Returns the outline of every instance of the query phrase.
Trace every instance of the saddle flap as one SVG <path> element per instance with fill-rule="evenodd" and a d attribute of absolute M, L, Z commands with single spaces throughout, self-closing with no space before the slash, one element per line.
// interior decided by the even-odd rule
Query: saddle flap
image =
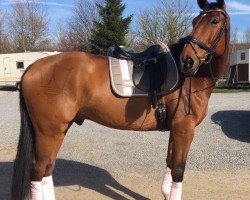
<path fill-rule="evenodd" d="M 164 95 L 170 93 L 176 89 L 180 81 L 180 72 L 178 68 L 175 60 L 170 51 L 168 52 L 166 52 L 164 57 L 162 58 L 166 60 L 162 63 L 165 63 L 167 67 L 167 71 L 166 76 L 164 81 L 161 85 L 161 89 L 159 95 Z M 165 92 L 168 91 L 167 93 Z"/>
<path fill-rule="evenodd" d="M 150 92 L 151 90 L 155 90 L 159 87 L 162 82 L 164 75 L 161 71 L 165 71 L 160 68 L 165 66 L 163 65 L 161 65 L 160 59 L 161 55 L 160 54 L 155 62 L 149 62 L 148 64 L 144 65 L 136 65 L 136 63 L 134 64 L 133 69 L 133 81 L 136 87 L 137 87 L 141 90 L 146 92 Z"/>

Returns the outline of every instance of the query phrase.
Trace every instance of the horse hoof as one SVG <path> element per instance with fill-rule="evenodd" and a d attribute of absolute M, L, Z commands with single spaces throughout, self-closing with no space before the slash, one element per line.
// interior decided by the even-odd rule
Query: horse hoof
<path fill-rule="evenodd" d="M 166 198 L 165 196 L 165 200 L 170 200 L 170 196 L 169 194 Z"/>
<path fill-rule="evenodd" d="M 168 195 L 169 196 L 165 196 L 164 200 L 170 200 L 170 196 Z"/>

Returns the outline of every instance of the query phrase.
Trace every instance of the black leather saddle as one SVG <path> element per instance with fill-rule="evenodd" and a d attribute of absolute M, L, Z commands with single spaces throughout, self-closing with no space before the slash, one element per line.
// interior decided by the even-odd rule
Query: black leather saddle
<path fill-rule="evenodd" d="M 150 93 L 150 95 L 157 94 L 158 90 L 159 90 L 161 85 L 164 81 L 166 76 L 167 70 L 167 58 L 165 53 L 162 49 L 160 45 L 153 45 L 144 51 L 139 53 L 135 53 L 127 51 L 118 46 L 115 46 L 112 53 L 112 56 L 119 59 L 129 60 L 133 61 L 133 73 L 132 78 L 135 86 L 141 90 Z"/>

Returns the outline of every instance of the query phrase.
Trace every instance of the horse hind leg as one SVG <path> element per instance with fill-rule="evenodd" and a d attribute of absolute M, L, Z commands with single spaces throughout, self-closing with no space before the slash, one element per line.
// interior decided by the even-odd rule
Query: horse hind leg
<path fill-rule="evenodd" d="M 54 188 L 53 180 L 52 175 L 53 171 L 55 167 L 56 159 L 57 155 L 62 143 L 64 138 L 64 134 L 62 134 L 60 138 L 58 140 L 54 150 L 46 166 L 45 174 L 43 178 L 42 177 L 43 193 L 43 199 L 48 200 L 53 200 L 55 199 Z"/>
<path fill-rule="evenodd" d="M 55 164 L 57 154 L 60 148 L 64 138 L 65 133 L 52 134 L 48 134 L 48 131 L 47 134 L 39 133 L 36 134 L 36 140 L 34 152 L 34 160 L 32 173 L 31 178 L 31 192 L 32 200 L 43 199 L 49 200 L 53 200 L 55 199 L 53 182 L 52 178 L 52 174 Z"/>

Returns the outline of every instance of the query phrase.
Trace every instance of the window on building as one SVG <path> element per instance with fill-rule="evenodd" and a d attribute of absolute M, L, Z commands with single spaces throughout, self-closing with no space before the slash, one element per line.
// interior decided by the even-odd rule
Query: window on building
<path fill-rule="evenodd" d="M 246 53 L 241 53 L 241 60 L 245 60 L 246 59 L 245 54 Z"/>
<path fill-rule="evenodd" d="M 22 62 L 17 62 L 17 69 L 24 69 L 24 63 Z"/>

